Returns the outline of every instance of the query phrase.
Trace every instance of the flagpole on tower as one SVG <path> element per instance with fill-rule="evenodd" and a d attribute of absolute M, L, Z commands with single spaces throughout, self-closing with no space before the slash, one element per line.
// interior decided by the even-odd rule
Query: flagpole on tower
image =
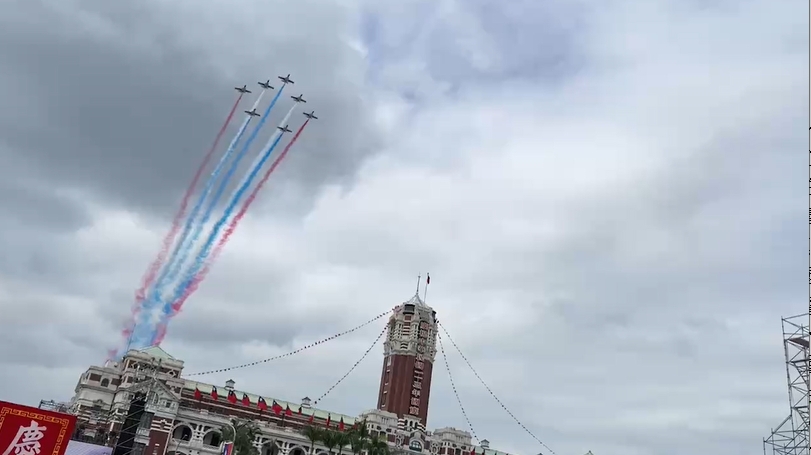
<path fill-rule="evenodd" d="M 428 273 L 426 273 L 426 283 L 425 285 L 423 298 L 423 302 L 426 302 L 427 296 L 428 285 L 430 284 L 430 274 Z"/>
<path fill-rule="evenodd" d="M 421 275 L 418 275 L 416 289 L 416 294 L 418 297 L 420 289 Z"/>

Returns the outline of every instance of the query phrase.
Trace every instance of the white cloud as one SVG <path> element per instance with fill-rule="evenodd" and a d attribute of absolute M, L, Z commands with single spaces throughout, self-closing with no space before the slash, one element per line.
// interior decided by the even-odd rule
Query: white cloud
<path fill-rule="evenodd" d="M 515 11 L 504 5 L 503 15 L 526 31 L 531 14 L 566 19 L 560 45 L 564 69 L 552 82 L 540 71 L 506 77 L 503 68 L 523 68 L 505 45 L 506 30 L 489 28 L 484 2 L 444 2 L 435 9 L 376 4 L 369 12 L 380 26 L 376 42 L 361 42 L 352 29 L 361 23 L 349 4 L 329 7 L 345 14 L 337 26 L 352 44 L 351 59 L 368 56 L 378 79 L 363 86 L 365 100 L 374 105 L 374 134 L 383 137 L 381 148 L 355 170 L 350 184 L 322 184 L 311 201 L 293 175 L 311 163 L 305 149 L 295 149 L 242 225 L 205 283 L 172 324 L 165 348 L 187 361 L 189 371 L 207 370 L 269 357 L 357 325 L 412 295 L 417 273 L 432 272 L 428 299 L 469 359 L 507 406 L 557 453 L 634 454 L 738 453 L 759 448 L 759 439 L 786 413 L 778 317 L 800 311 L 805 294 L 799 272 L 806 248 L 799 178 L 805 113 L 806 44 L 798 44 L 800 17 L 771 2 L 716 3 L 703 7 L 691 2 L 640 3 L 611 1 Z M 72 246 L 63 251 L 85 273 L 82 292 L 22 290 L 29 299 L 77 310 L 61 331 L 76 339 L 71 373 L 62 368 L 50 381 L 25 385 L 24 399 L 67 394 L 94 346 L 77 335 L 92 328 L 98 340 L 113 340 L 117 327 L 105 321 L 126 316 L 132 289 L 165 227 L 134 210 L 91 206 L 92 223 L 69 236 Z M 362 355 L 383 325 L 377 324 L 283 361 L 211 377 L 218 384 L 232 377 L 239 387 L 283 399 L 320 395 Z M 446 341 L 455 381 L 478 435 L 504 450 L 534 454 L 542 449 L 502 411 Z M 347 414 L 373 407 L 380 359 L 380 347 L 322 404 Z M 465 427 L 439 355 L 435 366 L 430 425 Z M 252 5 L 234 9 L 222 4 L 200 9 L 215 35 L 255 21 L 265 10 Z M 256 31 L 256 39 L 274 33 L 294 41 L 302 34 L 291 22 L 276 29 Z M 436 56 L 456 56 L 472 69 L 462 77 L 449 62 Z M 181 32 L 181 36 L 208 46 L 203 29 Z M 23 389 L 21 380 L 0 375 L 0 383 Z M 255 42 L 238 51 L 246 56 L 263 52 Z M 361 75 L 363 67 L 346 65 L 347 75 Z M 306 205 L 294 216 L 279 207 Z M 538 41 L 551 56 L 557 42 Z M 451 43 L 437 43 L 437 36 L 454 37 Z M 163 6 L 187 12 L 183 3 Z M 307 75 L 312 83 L 331 75 Z M 236 36 L 219 45 L 231 49 Z M 318 142 L 329 154 L 330 142 Z"/>

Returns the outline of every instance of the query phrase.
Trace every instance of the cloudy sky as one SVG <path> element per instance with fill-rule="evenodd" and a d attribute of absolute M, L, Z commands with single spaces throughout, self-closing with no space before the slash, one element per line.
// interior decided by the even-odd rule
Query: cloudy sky
<path fill-rule="evenodd" d="M 254 207 L 207 280 L 170 327 L 164 348 L 186 361 L 188 373 L 270 357 L 354 326 L 412 296 L 417 274 L 432 273 L 429 301 L 481 376 L 522 423 L 560 455 L 672 455 L 761 453 L 761 439 L 788 414 L 779 318 L 805 311 L 806 229 L 807 3 L 761 0 L 545 0 L 399 0 L 201 1 L 7 0 L 0 4 L 0 266 L 0 399 L 35 404 L 41 399 L 69 399 L 78 376 L 116 344 L 143 272 L 159 246 L 179 199 L 233 100 L 235 86 L 290 72 L 321 119 L 308 129 Z M 383 327 L 379 323 L 322 347 L 267 365 L 204 378 L 218 385 L 232 377 L 239 388 L 287 400 L 320 395 L 360 357 Z M 543 448 L 503 411 L 448 345 L 452 372 L 476 434 L 504 451 L 534 455 Z M 382 348 L 378 347 L 322 405 L 349 414 L 375 407 Z M 466 428 L 440 356 L 436 363 L 429 426 Z"/>

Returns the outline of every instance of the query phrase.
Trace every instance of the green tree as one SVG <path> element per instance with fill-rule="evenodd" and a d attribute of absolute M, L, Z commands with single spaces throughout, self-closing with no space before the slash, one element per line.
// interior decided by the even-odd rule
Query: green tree
<path fill-rule="evenodd" d="M 336 445 L 338 449 L 337 455 L 342 455 L 344 448 L 350 444 L 350 437 L 349 433 L 345 432 L 337 431 L 339 432 L 335 432 L 335 439 Z"/>
<path fill-rule="evenodd" d="M 369 455 L 389 455 L 390 453 L 389 448 L 387 443 L 378 436 L 373 436 L 368 438 L 365 444 L 365 448 Z"/>
<path fill-rule="evenodd" d="M 365 420 L 356 423 L 350 430 L 348 433 L 350 450 L 354 455 L 358 455 L 364 449 L 369 436 L 368 431 Z"/>
<path fill-rule="evenodd" d="M 330 455 L 332 455 L 334 448 L 338 445 L 337 435 L 338 433 L 330 429 L 326 429 L 323 433 L 321 438 L 323 445 L 327 448 Z"/>
<path fill-rule="evenodd" d="M 221 429 L 221 433 L 224 441 L 229 442 L 233 442 L 235 455 L 259 455 L 259 451 L 253 444 L 253 443 L 260 431 L 258 425 L 254 422 L 249 420 L 233 419 L 231 421 L 232 426 L 226 426 Z"/>
<path fill-rule="evenodd" d="M 311 425 L 304 428 L 302 433 L 310 442 L 310 455 L 314 455 L 314 447 L 315 443 L 321 441 L 324 433 L 324 430 L 315 426 Z"/>

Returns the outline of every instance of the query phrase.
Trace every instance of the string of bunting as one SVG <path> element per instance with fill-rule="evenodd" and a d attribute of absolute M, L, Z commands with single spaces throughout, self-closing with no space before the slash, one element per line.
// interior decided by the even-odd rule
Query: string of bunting
<path fill-rule="evenodd" d="M 230 367 L 188 374 L 184 376 L 199 376 L 229 371 L 258 365 L 294 355 L 301 352 L 348 334 L 358 330 L 390 314 L 394 310 L 392 309 L 378 315 L 372 319 L 356 327 L 304 346 L 290 352 L 261 360 Z"/>
<path fill-rule="evenodd" d="M 480 382 L 494 399 L 511 418 L 527 433 L 540 444 L 548 450 L 552 455 L 556 455 L 555 452 L 544 443 L 521 422 L 503 403 L 495 394 L 489 386 L 485 382 L 474 368 L 470 362 L 460 349 L 443 325 L 437 322 L 437 325 L 441 327 L 448 339 L 453 345 L 462 358 Z"/>
<path fill-rule="evenodd" d="M 478 444 L 480 440 L 477 435 L 474 429 L 466 411 L 461 401 L 459 394 L 452 376 L 451 371 L 446 354 L 442 340 L 441 335 L 437 332 L 437 338 L 439 345 L 444 361 L 450 382 L 453 391 L 463 416 L 467 423 L 471 433 Z"/>
<path fill-rule="evenodd" d="M 365 352 L 358 361 L 356 361 L 346 374 L 345 374 L 334 384 L 325 392 L 317 399 L 313 403 L 314 406 L 323 399 L 345 379 L 351 374 L 354 370 L 368 355 L 386 332 L 389 326 L 385 326 L 381 332 L 369 348 Z"/>

